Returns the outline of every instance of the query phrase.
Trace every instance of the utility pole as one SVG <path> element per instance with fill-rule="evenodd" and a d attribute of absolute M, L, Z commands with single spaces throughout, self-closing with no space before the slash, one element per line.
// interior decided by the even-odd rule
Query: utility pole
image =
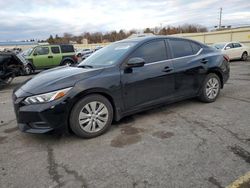
<path fill-rule="evenodd" d="M 219 29 L 221 29 L 221 25 L 222 15 L 222 8 L 220 8 L 219 19 Z"/>

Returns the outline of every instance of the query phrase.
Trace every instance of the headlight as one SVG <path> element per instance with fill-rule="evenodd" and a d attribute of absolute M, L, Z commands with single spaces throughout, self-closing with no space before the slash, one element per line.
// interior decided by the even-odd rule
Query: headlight
<path fill-rule="evenodd" d="M 49 102 L 57 99 L 61 98 L 66 95 L 66 94 L 72 87 L 68 88 L 66 88 L 64 89 L 51 92 L 43 94 L 31 96 L 32 97 L 28 97 L 23 101 L 27 104 L 33 104 Z"/>

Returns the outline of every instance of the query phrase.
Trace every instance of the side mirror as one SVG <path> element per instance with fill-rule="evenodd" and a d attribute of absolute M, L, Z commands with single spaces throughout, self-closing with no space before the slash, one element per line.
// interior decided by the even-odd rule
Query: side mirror
<path fill-rule="evenodd" d="M 143 67 L 145 63 L 145 60 L 143 58 L 135 57 L 130 59 L 129 59 L 127 63 L 127 67 L 131 67 L 129 68 L 136 67 Z"/>
<path fill-rule="evenodd" d="M 33 54 L 33 56 L 37 56 L 38 55 L 35 51 Z"/>
<path fill-rule="evenodd" d="M 231 49 L 229 46 L 224 49 L 226 50 Z"/>

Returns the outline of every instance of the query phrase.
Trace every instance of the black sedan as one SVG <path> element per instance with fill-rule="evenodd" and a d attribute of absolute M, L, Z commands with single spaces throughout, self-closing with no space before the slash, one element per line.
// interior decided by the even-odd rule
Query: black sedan
<path fill-rule="evenodd" d="M 216 50 L 203 44 L 187 39 L 172 37 L 162 37 L 150 36 L 123 40 L 112 44 L 99 50 L 91 56 L 76 66 L 64 66 L 42 72 L 15 90 L 13 94 L 13 100 L 19 128 L 24 132 L 35 133 L 45 133 L 54 130 L 72 131 L 80 137 L 89 138 L 95 137 L 107 131 L 113 121 L 118 121 L 125 116 L 160 105 L 177 101 L 189 98 L 197 97 L 204 102 L 214 102 L 229 77 L 229 67 L 228 58 Z"/>

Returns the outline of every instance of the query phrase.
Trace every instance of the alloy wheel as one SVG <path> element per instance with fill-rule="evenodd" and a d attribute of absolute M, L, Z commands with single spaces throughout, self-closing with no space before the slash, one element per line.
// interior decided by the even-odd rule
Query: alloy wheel
<path fill-rule="evenodd" d="M 81 129 L 89 133 L 94 133 L 99 131 L 103 129 L 106 124 L 108 120 L 108 110 L 106 106 L 102 103 L 98 101 L 94 101 L 85 105 L 80 112 L 78 120 L 79 120 L 79 122 Z"/>
<path fill-rule="evenodd" d="M 207 81 L 206 88 L 206 94 L 209 99 L 213 99 L 217 97 L 219 90 L 219 85 L 220 87 L 219 82 L 216 78 L 211 78 Z"/>

